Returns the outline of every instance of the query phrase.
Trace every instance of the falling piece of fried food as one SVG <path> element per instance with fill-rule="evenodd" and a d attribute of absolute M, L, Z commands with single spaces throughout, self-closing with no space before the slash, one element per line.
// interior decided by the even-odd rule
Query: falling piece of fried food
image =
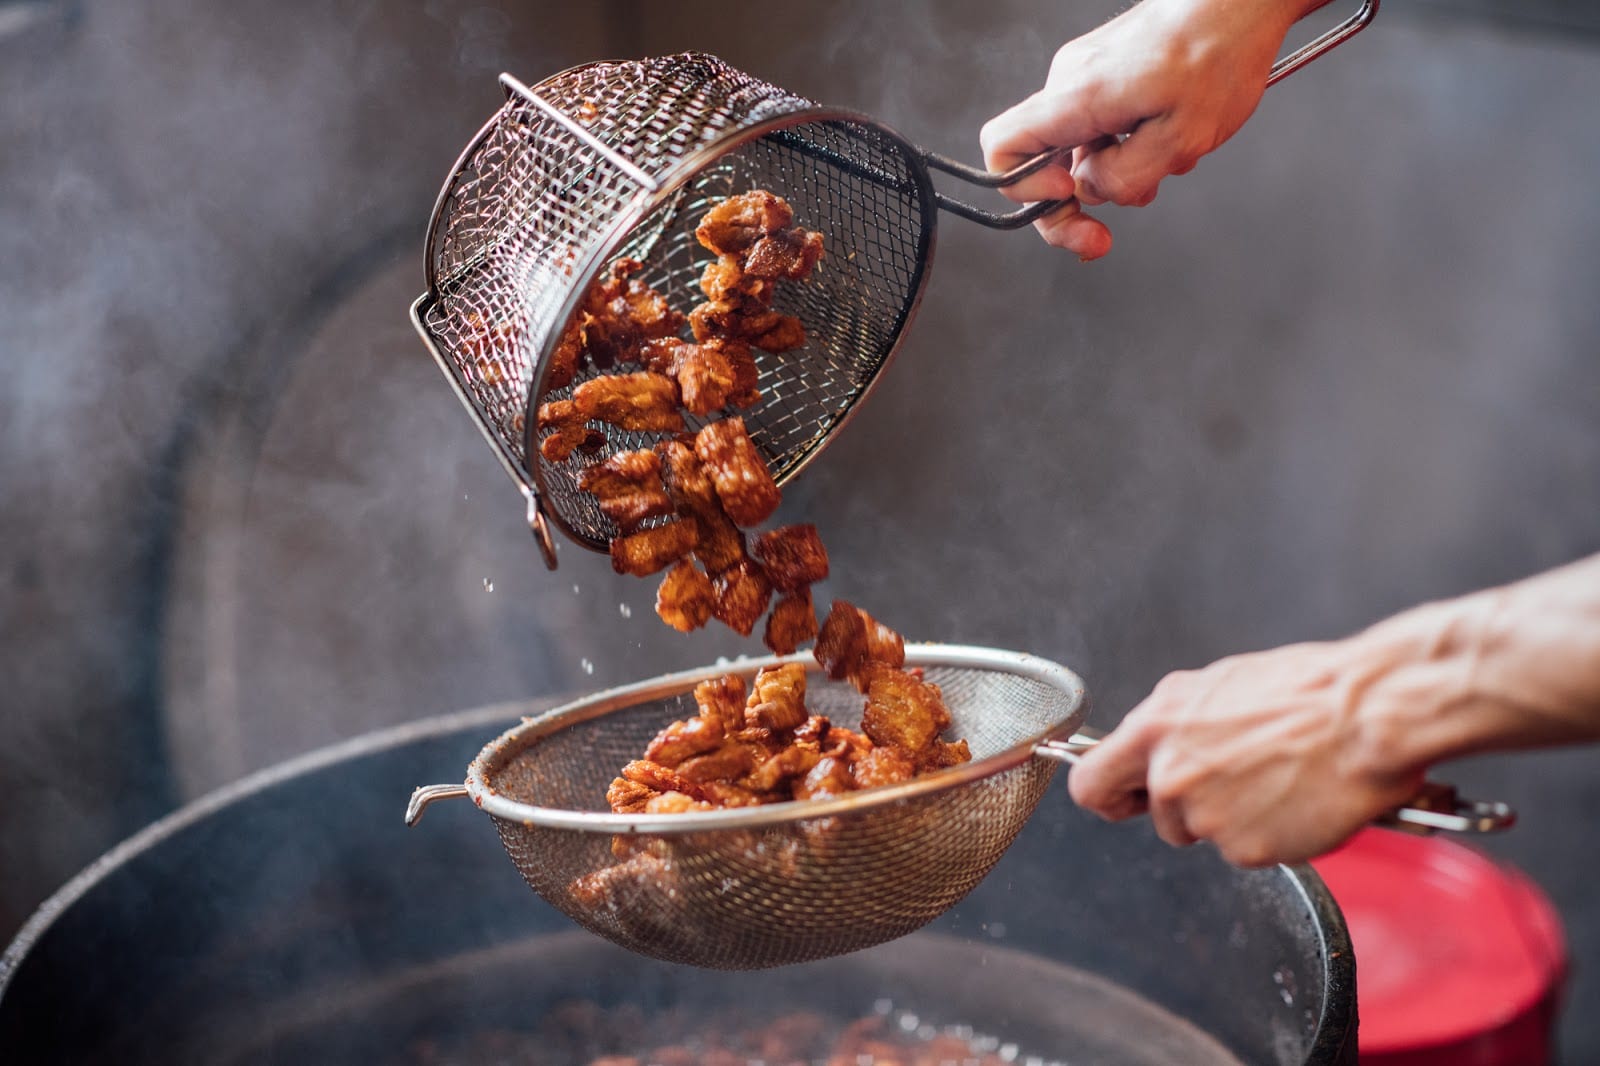
<path fill-rule="evenodd" d="M 751 561 L 747 560 L 718 574 L 713 580 L 715 595 L 713 616 L 743 636 L 748 636 L 765 613 L 771 594 L 771 586 L 759 567 Z"/>
<path fill-rule="evenodd" d="M 780 527 L 755 537 L 752 554 L 762 565 L 774 587 L 789 594 L 827 578 L 829 571 L 828 554 L 814 524 L 802 523 Z"/>
<path fill-rule="evenodd" d="M 706 425 L 695 437 L 694 450 L 711 479 L 722 507 L 735 525 L 747 527 L 757 525 L 769 518 L 781 501 L 781 495 L 765 462 L 749 437 L 741 418 L 734 416 Z"/>
<path fill-rule="evenodd" d="M 818 632 L 818 625 L 809 587 L 795 593 L 781 597 L 773 607 L 768 618 L 763 638 L 764 645 L 776 654 L 787 655 L 796 651 L 801 644 L 816 637 Z"/>
<path fill-rule="evenodd" d="M 667 440 L 656 446 L 663 459 L 664 482 L 679 514 L 697 521 L 699 534 L 694 552 L 708 573 L 719 573 L 742 562 L 746 556 L 743 536 L 724 512 L 713 483 L 690 443 L 680 440 Z"/>
<path fill-rule="evenodd" d="M 693 520 L 678 518 L 658 526 L 615 538 L 611 541 L 610 551 L 614 571 L 635 576 L 648 576 L 683 558 L 692 551 L 698 537 L 698 528 Z"/>
<path fill-rule="evenodd" d="M 711 579 L 690 561 L 686 559 L 676 563 L 664 578 L 657 592 L 656 613 L 671 627 L 681 632 L 689 632 L 704 626 L 712 614 L 716 597 Z"/>
<path fill-rule="evenodd" d="M 813 654 L 832 680 L 848 679 L 861 691 L 866 691 L 870 666 L 879 665 L 901 668 L 904 664 L 904 642 L 901 636 L 849 602 L 835 599 L 818 635 Z"/>

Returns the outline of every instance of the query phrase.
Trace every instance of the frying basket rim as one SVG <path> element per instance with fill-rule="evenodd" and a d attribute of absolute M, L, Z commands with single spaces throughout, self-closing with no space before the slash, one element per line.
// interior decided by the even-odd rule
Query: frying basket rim
<path fill-rule="evenodd" d="M 734 673 L 747 678 L 766 666 L 800 662 L 813 674 L 822 669 L 808 653 L 748 658 L 671 674 L 606 690 L 526 719 L 488 743 L 469 765 L 465 787 L 474 804 L 492 816 L 529 826 L 607 834 L 675 836 L 716 830 L 770 828 L 816 819 L 857 813 L 961 787 L 1028 763 L 1039 743 L 1069 736 L 1080 727 L 1089 710 L 1088 690 L 1080 677 L 1065 666 L 1032 654 L 976 646 L 929 643 L 906 645 L 906 666 L 966 668 L 1013 674 L 1054 688 L 1068 695 L 1066 712 L 1057 723 L 992 755 L 902 782 L 822 800 L 795 800 L 752 807 L 665 814 L 627 814 L 546 807 L 512 800 L 492 788 L 489 778 L 532 744 L 556 732 L 647 700 L 687 693 L 702 681 Z"/>

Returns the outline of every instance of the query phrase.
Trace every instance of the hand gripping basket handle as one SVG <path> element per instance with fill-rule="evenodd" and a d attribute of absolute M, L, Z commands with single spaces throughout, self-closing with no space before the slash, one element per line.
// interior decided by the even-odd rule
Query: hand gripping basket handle
<path fill-rule="evenodd" d="M 925 164 L 980 187 L 995 189 L 1009 187 L 1071 151 L 1073 146 L 1063 146 L 1048 150 L 1004 172 L 991 172 L 925 149 L 917 148 Z M 1294 51 L 1278 59 L 1272 67 L 1266 85 L 1270 87 L 1353 36 L 1368 25 L 1376 14 L 1381 0 L 1363 0 L 1361 7 L 1346 20 Z M 1037 202 L 1006 213 L 987 211 L 935 191 L 935 199 L 939 207 L 959 216 L 995 229 L 1008 230 L 1020 228 L 1069 203 L 1072 199 Z"/>
<path fill-rule="evenodd" d="M 1516 812 L 1506 803 L 1461 798 L 1453 785 L 1430 781 L 1405 805 L 1387 812 L 1374 819 L 1373 824 L 1424 835 L 1439 831 L 1462 833 L 1487 833 L 1508 829 L 1516 823 Z M 1074 766 L 1083 755 L 1103 739 L 1097 731 L 1082 729 L 1066 740 L 1047 740 L 1035 746 L 1034 755 Z"/>

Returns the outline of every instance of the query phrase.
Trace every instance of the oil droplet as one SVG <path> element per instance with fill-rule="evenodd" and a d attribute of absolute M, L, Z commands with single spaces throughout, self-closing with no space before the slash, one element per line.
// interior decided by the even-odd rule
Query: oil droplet
<path fill-rule="evenodd" d="M 572 586 L 572 590 L 575 595 L 580 593 L 580 587 L 577 583 Z"/>
<path fill-rule="evenodd" d="M 485 592 L 494 592 L 494 584 L 491 578 L 485 577 L 482 583 Z"/>
<path fill-rule="evenodd" d="M 632 618 L 632 611 L 631 606 L 626 603 L 619 603 L 619 612 L 622 618 Z"/>
<path fill-rule="evenodd" d="M 585 673 L 592 675 L 595 668 L 594 663 L 586 658 L 581 660 L 581 666 Z"/>

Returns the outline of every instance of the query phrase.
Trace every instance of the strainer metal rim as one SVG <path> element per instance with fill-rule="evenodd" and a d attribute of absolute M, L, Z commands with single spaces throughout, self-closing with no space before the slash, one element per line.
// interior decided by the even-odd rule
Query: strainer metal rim
<path fill-rule="evenodd" d="M 808 653 L 740 659 L 609 689 L 527 719 L 487 744 L 469 766 L 465 788 L 475 805 L 496 817 L 531 826 L 610 834 L 682 835 L 713 830 L 767 828 L 800 821 L 860 812 L 962 786 L 1025 764 L 1042 742 L 1068 737 L 1080 727 L 1090 708 L 1083 680 L 1067 667 L 1031 654 L 976 646 L 928 643 L 906 645 L 906 666 L 975 668 L 1015 674 L 1068 693 L 1068 711 L 1058 723 L 995 754 L 895 785 L 865 790 L 830 799 L 793 801 L 754 807 L 673 814 L 636 815 L 544 807 L 512 800 L 492 789 L 487 775 L 541 737 L 643 700 L 685 693 L 702 681 L 735 673 L 748 677 L 763 667 L 792 662 L 804 663 L 812 674 L 822 669 Z"/>
<path fill-rule="evenodd" d="M 930 172 L 921 149 L 897 131 L 869 115 L 846 108 L 814 104 L 727 131 L 672 163 L 655 178 L 656 188 L 645 187 L 593 245 L 572 276 L 575 281 L 559 309 L 534 366 L 524 414 L 523 467 L 531 477 L 531 489 L 542 502 L 550 493 L 539 448 L 537 411 L 551 365 L 549 357 L 587 291 L 637 227 L 647 217 L 677 195 L 698 174 L 738 148 L 777 131 L 822 122 L 845 122 L 869 128 L 893 141 L 905 157 L 908 175 L 915 185 L 924 223 L 916 251 L 916 267 L 892 342 L 869 382 L 855 393 L 835 424 L 810 444 L 802 455 L 774 478 L 781 487 L 802 472 L 842 431 L 874 390 L 904 344 L 924 294 L 937 236 L 938 206 Z M 559 508 L 540 505 L 547 519 L 577 544 L 596 552 L 607 552 L 609 544 L 572 527 Z M 525 90 L 535 96 L 535 87 Z"/>

